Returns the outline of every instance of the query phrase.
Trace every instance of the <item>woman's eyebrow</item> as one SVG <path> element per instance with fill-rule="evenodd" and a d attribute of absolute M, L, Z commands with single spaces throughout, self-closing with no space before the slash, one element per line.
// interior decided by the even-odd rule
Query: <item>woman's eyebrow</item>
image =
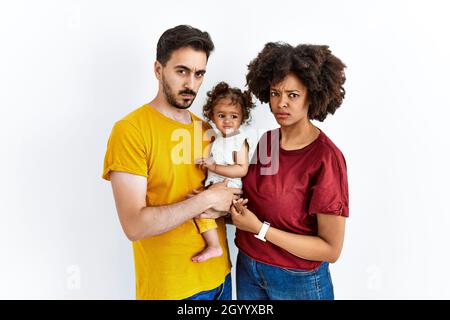
<path fill-rule="evenodd" d="M 290 92 L 288 93 L 293 92 L 301 92 L 301 90 L 296 89 L 292 89 L 290 90 L 283 90 L 286 92 Z M 270 88 L 271 91 L 275 91 L 278 92 L 281 91 L 275 88 Z"/>

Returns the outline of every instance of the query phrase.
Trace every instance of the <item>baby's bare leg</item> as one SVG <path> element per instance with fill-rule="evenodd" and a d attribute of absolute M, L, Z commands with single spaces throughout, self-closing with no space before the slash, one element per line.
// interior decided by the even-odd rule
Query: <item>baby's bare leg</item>
<path fill-rule="evenodd" d="M 222 247 L 220 245 L 217 229 L 212 229 L 202 233 L 203 238 L 204 238 L 207 245 L 207 247 L 201 252 L 197 255 L 192 258 L 192 261 L 197 262 L 202 262 L 214 257 L 218 257 L 222 255 L 223 253 Z"/>

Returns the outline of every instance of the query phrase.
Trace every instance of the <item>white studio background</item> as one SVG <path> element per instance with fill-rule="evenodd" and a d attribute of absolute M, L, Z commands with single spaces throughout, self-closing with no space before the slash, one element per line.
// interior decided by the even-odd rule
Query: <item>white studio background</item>
<path fill-rule="evenodd" d="M 347 95 L 342 107 L 323 123 L 317 123 L 340 148 L 347 159 L 351 207 L 343 253 L 337 263 L 331 266 L 337 299 L 450 299 L 450 274 L 446 271 L 450 260 L 448 247 L 450 220 L 448 200 L 450 175 L 449 108 L 450 45 L 448 38 L 448 1 L 225 1 L 8 1 L 0 1 L 0 169 L 0 299 L 134 299 L 134 269 L 131 245 L 122 232 L 115 209 L 110 184 L 100 178 L 107 139 L 114 122 L 153 98 L 157 88 L 153 68 L 157 40 L 163 31 L 178 24 L 190 24 L 210 33 L 217 47 L 209 62 L 207 75 L 192 109 L 199 115 L 206 91 L 222 79 L 235 86 L 244 87 L 246 67 L 268 41 L 326 44 L 347 64 Z M 266 105 L 259 105 L 253 114 L 252 129 L 266 130 L 277 126 Z M 236 255 L 233 226 L 228 231 L 233 263 Z"/>

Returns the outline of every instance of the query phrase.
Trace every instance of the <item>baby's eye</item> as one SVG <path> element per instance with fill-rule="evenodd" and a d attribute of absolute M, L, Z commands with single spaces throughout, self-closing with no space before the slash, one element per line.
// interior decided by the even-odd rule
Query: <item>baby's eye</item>
<path fill-rule="evenodd" d="M 218 117 L 221 119 L 225 117 L 223 114 L 219 114 Z"/>
<path fill-rule="evenodd" d="M 232 115 L 233 120 L 234 119 L 237 119 L 239 117 L 236 115 Z"/>

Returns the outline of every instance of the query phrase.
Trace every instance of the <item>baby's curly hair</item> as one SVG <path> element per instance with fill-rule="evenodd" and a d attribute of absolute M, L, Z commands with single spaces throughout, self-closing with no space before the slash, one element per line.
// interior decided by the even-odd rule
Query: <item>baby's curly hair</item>
<path fill-rule="evenodd" d="M 258 56 L 248 64 L 248 73 L 246 77 L 248 87 L 250 92 L 254 94 L 261 102 L 268 103 L 270 99 L 270 86 L 278 83 L 286 77 L 289 73 L 293 73 L 307 88 L 309 101 L 308 118 L 323 121 L 329 113 L 334 114 L 336 110 L 341 105 L 345 95 L 345 91 L 343 87 L 346 78 L 344 72 L 345 64 L 338 58 L 334 56 L 326 45 L 315 45 L 301 44 L 295 47 L 285 43 L 279 42 L 268 42 Z"/>
<path fill-rule="evenodd" d="M 232 105 L 238 104 L 241 108 L 243 117 L 241 124 L 249 123 L 251 119 L 250 113 L 252 108 L 256 105 L 253 103 L 251 93 L 248 91 L 242 91 L 238 88 L 234 88 L 229 86 L 226 82 L 220 82 L 211 89 L 213 90 L 207 92 L 207 100 L 203 107 L 203 113 L 204 117 L 210 121 L 214 120 L 213 119 L 213 110 L 218 101 L 225 98 L 229 98 Z"/>

